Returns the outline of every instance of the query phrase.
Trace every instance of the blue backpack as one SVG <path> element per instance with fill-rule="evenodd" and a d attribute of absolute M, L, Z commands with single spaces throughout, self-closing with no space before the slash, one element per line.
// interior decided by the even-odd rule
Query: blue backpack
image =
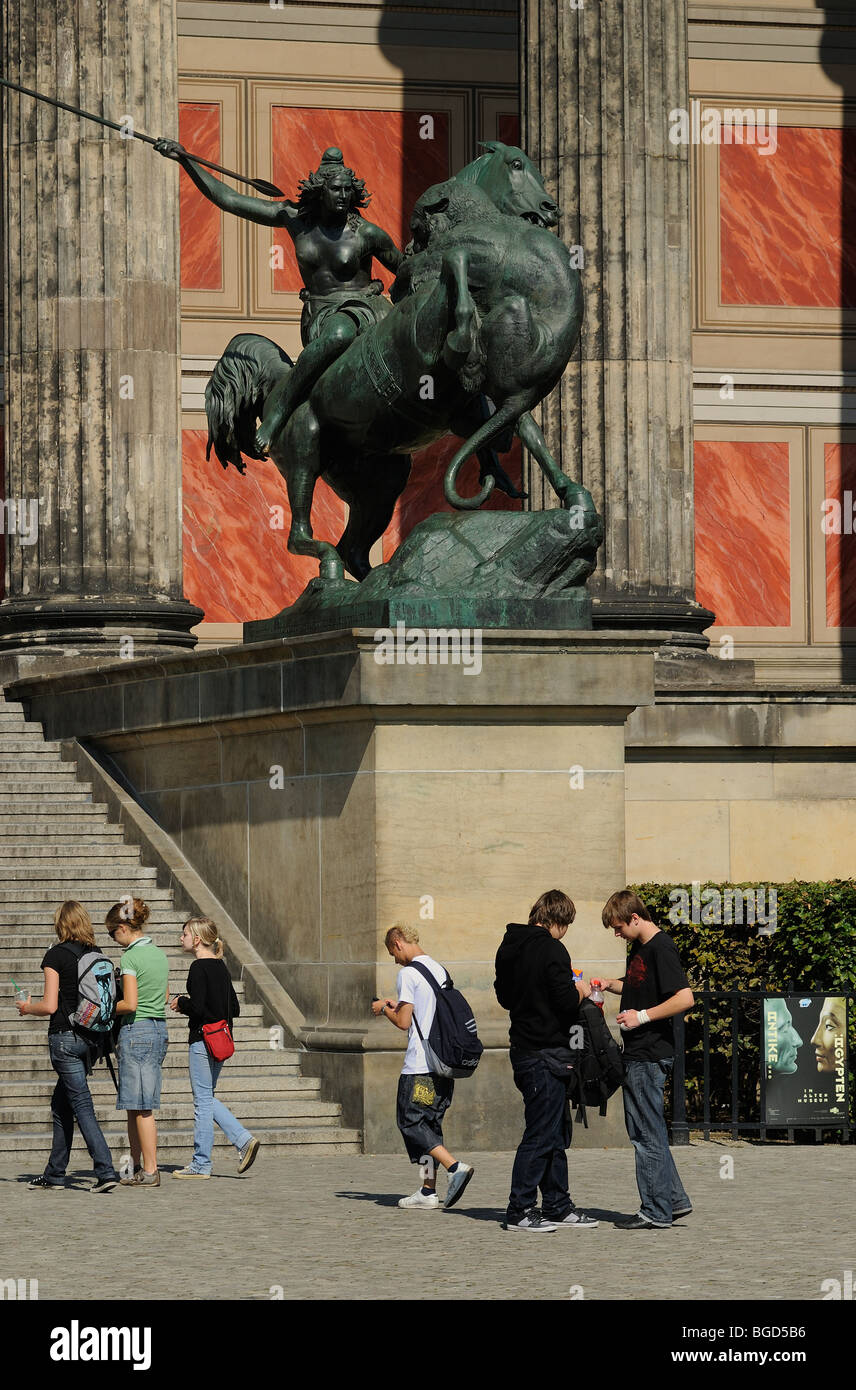
<path fill-rule="evenodd" d="M 423 1035 L 414 1012 L 413 1021 L 425 1052 L 427 1065 L 432 1074 L 450 1078 L 463 1079 L 473 1075 L 483 1051 L 483 1046 L 477 1037 L 477 1026 L 471 1009 L 463 995 L 454 986 L 450 975 L 441 986 L 430 971 L 415 959 L 408 963 L 425 978 L 435 993 L 436 1001 L 435 1014 L 427 1040 Z"/>

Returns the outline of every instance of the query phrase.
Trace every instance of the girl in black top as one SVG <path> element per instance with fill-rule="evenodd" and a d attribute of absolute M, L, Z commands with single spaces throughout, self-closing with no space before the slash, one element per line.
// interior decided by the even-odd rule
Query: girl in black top
<path fill-rule="evenodd" d="M 253 1163 L 260 1143 L 213 1094 L 224 1063 L 212 1057 L 204 1040 L 203 1025 L 225 1019 L 231 1022 L 241 1011 L 223 956 L 223 947 L 214 921 L 201 917 L 187 920 L 182 930 L 181 941 L 183 949 L 196 957 L 188 973 L 187 994 L 170 999 L 170 1007 L 185 1014 L 189 1020 L 189 1055 L 190 1077 L 194 1100 L 194 1155 L 187 1166 L 173 1173 L 174 1178 L 205 1179 L 211 1176 L 213 1139 L 215 1121 L 239 1153 L 238 1172 L 244 1173 Z"/>
<path fill-rule="evenodd" d="M 96 1177 L 93 1192 L 108 1192 L 117 1185 L 118 1178 L 107 1143 L 96 1118 L 87 1078 L 89 1067 L 89 1044 L 73 1030 L 70 1019 L 78 1005 L 78 959 L 87 952 L 97 950 L 91 919 L 81 903 L 66 900 L 55 912 L 55 930 L 58 942 L 47 951 L 41 963 L 44 975 L 44 989 L 42 1000 L 27 999 L 16 1003 L 20 1016 L 49 1016 L 48 1041 L 51 1064 L 59 1077 L 51 1101 L 53 1140 L 51 1154 L 44 1172 L 28 1184 L 32 1190 L 46 1190 L 64 1187 L 76 1120 L 92 1159 Z"/>

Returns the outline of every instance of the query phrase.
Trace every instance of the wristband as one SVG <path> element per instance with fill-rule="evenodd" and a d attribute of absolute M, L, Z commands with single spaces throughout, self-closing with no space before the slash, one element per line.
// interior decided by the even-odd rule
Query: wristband
<path fill-rule="evenodd" d="M 641 1024 L 649 1024 L 651 1020 L 646 1009 L 638 1010 L 638 1019 Z"/>

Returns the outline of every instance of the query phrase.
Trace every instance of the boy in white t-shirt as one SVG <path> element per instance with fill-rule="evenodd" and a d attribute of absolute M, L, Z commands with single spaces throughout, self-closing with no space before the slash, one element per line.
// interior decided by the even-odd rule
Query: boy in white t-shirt
<path fill-rule="evenodd" d="M 417 1192 L 400 1200 L 398 1206 L 404 1208 L 436 1209 L 440 1204 L 436 1192 L 436 1171 L 438 1162 L 448 1170 L 449 1182 L 444 1208 L 448 1209 L 458 1201 L 474 1172 L 472 1166 L 457 1160 L 443 1145 L 442 1118 L 452 1100 L 454 1085 L 453 1079 L 431 1074 L 428 1069 L 424 1049 L 414 1022 L 414 1017 L 424 1038 L 428 1036 L 436 1009 L 436 996 L 429 983 L 411 963 L 418 957 L 420 966 L 428 970 L 441 985 L 447 977 L 446 969 L 422 950 L 417 930 L 397 924 L 387 932 L 385 940 L 388 952 L 401 967 L 397 980 L 398 1000 L 374 1000 L 372 1010 L 376 1016 L 383 1014 L 397 1027 L 408 1032 L 408 1044 L 397 1094 L 397 1123 L 411 1161 L 419 1165 L 422 1184 Z"/>

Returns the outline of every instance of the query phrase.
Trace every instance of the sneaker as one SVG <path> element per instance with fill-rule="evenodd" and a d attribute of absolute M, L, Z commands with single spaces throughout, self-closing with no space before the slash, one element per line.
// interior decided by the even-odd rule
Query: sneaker
<path fill-rule="evenodd" d="M 127 1186 L 133 1186 L 137 1184 L 138 1176 L 142 1171 L 142 1165 L 135 1165 L 132 1170 L 120 1177 L 120 1185 Z"/>
<path fill-rule="evenodd" d="M 456 1170 L 449 1174 L 448 1189 L 443 1209 L 449 1209 L 459 1200 L 474 1173 L 474 1167 L 459 1160 Z"/>
<path fill-rule="evenodd" d="M 692 1214 L 693 1208 L 691 1204 L 682 1208 L 672 1210 L 672 1216 L 673 1220 L 679 1218 Z"/>
<path fill-rule="evenodd" d="M 112 1191 L 119 1182 L 118 1177 L 98 1179 L 90 1189 L 90 1193 L 104 1193 Z"/>
<path fill-rule="evenodd" d="M 400 1199 L 398 1203 L 398 1208 L 409 1209 L 435 1209 L 439 1207 L 440 1203 L 436 1192 L 427 1195 L 420 1190 L 410 1196 Z"/>
<path fill-rule="evenodd" d="M 669 1229 L 669 1226 L 654 1223 L 649 1220 L 640 1214 L 635 1216 L 627 1221 L 613 1223 L 617 1229 L 626 1230 L 644 1230 Z"/>
<path fill-rule="evenodd" d="M 565 1229 L 578 1228 L 593 1229 L 599 1226 L 598 1220 L 574 1208 L 564 1219 L 560 1220 L 556 1218 L 551 1219 L 551 1223 L 558 1229 Z"/>
<path fill-rule="evenodd" d="M 158 1169 L 153 1173 L 149 1173 L 141 1167 L 137 1172 L 133 1179 L 132 1185 L 135 1187 L 160 1187 L 160 1173 Z"/>
<path fill-rule="evenodd" d="M 40 1175 L 28 1183 L 28 1190 L 60 1190 L 65 1188 L 65 1182 L 53 1182 L 49 1180 L 42 1175 Z"/>
<path fill-rule="evenodd" d="M 518 1230 L 539 1233 L 554 1233 L 557 1228 L 555 1224 L 545 1220 L 538 1208 L 532 1208 L 527 1211 L 516 1221 L 506 1221 L 505 1226 L 506 1231 Z"/>
<path fill-rule="evenodd" d="M 205 1180 L 210 1179 L 211 1174 L 194 1169 L 191 1164 L 181 1169 L 173 1171 L 172 1177 L 179 1179 L 192 1179 Z"/>
<path fill-rule="evenodd" d="M 260 1141 L 255 1138 L 251 1138 L 243 1148 L 239 1150 L 239 1162 L 237 1171 L 240 1174 L 246 1171 L 251 1166 L 254 1161 L 260 1146 Z"/>

